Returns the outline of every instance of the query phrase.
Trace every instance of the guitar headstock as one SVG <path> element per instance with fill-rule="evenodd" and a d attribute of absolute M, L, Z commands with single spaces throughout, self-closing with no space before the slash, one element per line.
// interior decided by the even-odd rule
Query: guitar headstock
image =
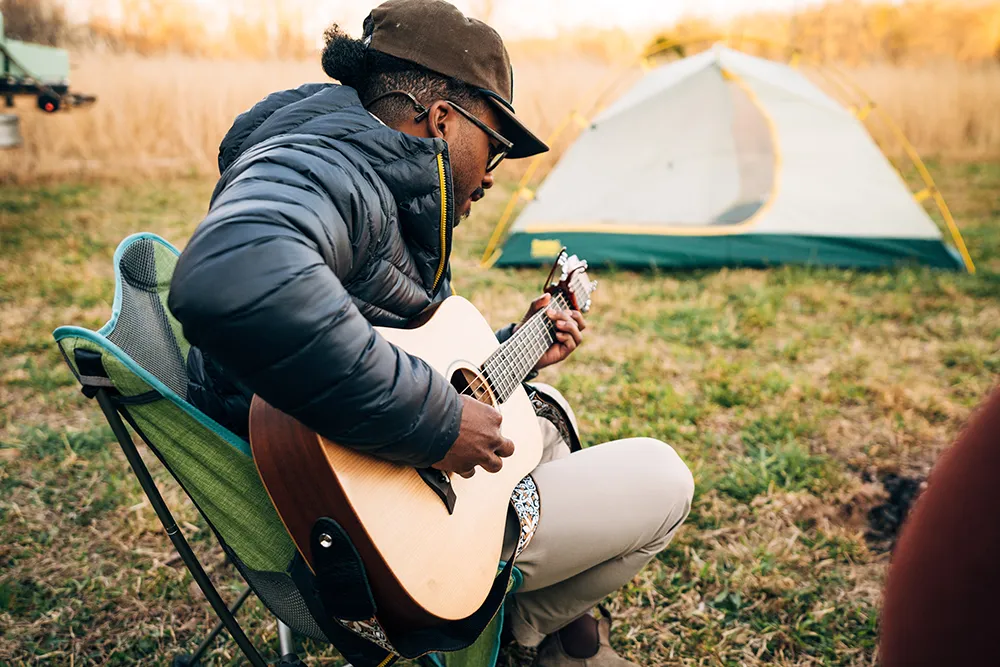
<path fill-rule="evenodd" d="M 591 307 L 591 296 L 597 287 L 597 281 L 591 281 L 587 274 L 588 265 L 586 261 L 579 258 L 575 255 L 568 256 L 564 247 L 555 262 L 546 281 L 544 291 L 553 295 L 562 294 L 573 309 L 586 313 Z"/>

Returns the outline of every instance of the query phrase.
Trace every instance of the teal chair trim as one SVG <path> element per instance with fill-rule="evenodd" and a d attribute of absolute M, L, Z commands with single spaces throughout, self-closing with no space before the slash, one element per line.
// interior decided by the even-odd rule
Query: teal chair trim
<path fill-rule="evenodd" d="M 123 252 L 134 242 L 141 239 L 149 239 L 163 246 L 172 252 L 175 256 L 179 256 L 179 251 L 167 241 L 157 235 L 144 232 L 128 236 L 119 245 L 114 255 L 115 291 L 111 318 L 96 332 L 78 326 L 63 326 L 54 330 L 53 335 L 57 343 L 67 338 L 76 337 L 93 342 L 105 349 L 137 376 L 200 423 L 212 431 L 244 455 L 251 456 L 249 444 L 223 427 L 183 399 L 151 373 L 140 366 L 127 354 L 107 338 L 117 323 L 122 305 L 122 281 L 120 265 Z"/>

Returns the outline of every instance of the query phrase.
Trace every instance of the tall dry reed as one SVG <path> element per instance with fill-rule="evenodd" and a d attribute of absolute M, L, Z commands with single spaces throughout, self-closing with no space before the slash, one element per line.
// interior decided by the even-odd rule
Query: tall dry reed
<path fill-rule="evenodd" d="M 41 114 L 25 99 L 19 107 L 25 143 L 22 148 L 0 152 L 0 180 L 61 176 L 90 177 L 214 171 L 218 145 L 235 116 L 272 91 L 326 79 L 317 62 L 254 62 L 199 60 L 179 57 L 91 56 L 74 59 L 73 86 L 100 98 L 95 106 L 52 115 Z M 962 65 L 949 63 L 916 67 L 882 66 L 853 70 L 849 73 L 894 117 L 923 154 L 986 157 L 1000 154 L 1000 65 Z M 516 86 L 515 103 L 521 116 L 546 137 L 572 109 L 587 111 L 598 92 L 616 80 L 620 85 L 611 87 L 612 97 L 639 74 L 590 56 L 550 58 L 538 53 L 515 58 Z M 578 128 L 571 125 L 549 159 L 555 159 Z M 899 144 L 888 139 L 887 151 L 899 153 Z M 507 173 L 519 174 L 525 165 L 511 164 Z M 874 123 L 873 131 L 880 140 L 884 135 Z"/>
<path fill-rule="evenodd" d="M 849 74 L 899 126 L 907 137 L 922 154 L 959 158 L 988 158 L 1000 155 L 1000 64 L 964 65 L 952 62 L 942 62 L 921 67 L 880 65 L 852 70 Z M 900 154 L 902 147 L 894 137 L 879 131 L 878 123 L 872 122 L 872 131 L 889 154 Z"/>
<path fill-rule="evenodd" d="M 34 110 L 28 99 L 19 104 L 24 145 L 21 149 L 0 153 L 0 174 L 31 175 L 143 173 L 162 171 L 211 170 L 220 140 L 236 115 L 270 92 L 318 79 L 322 72 L 317 64 L 293 62 L 238 62 L 194 60 L 181 57 L 80 56 L 73 73 L 72 87 L 99 97 L 95 105 L 50 115 Z"/>

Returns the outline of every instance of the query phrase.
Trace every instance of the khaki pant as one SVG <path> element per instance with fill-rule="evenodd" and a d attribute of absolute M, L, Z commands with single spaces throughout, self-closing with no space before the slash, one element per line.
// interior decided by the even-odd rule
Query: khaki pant
<path fill-rule="evenodd" d="M 689 513 L 694 489 L 692 474 L 670 446 L 652 438 L 632 438 L 606 443 L 571 454 L 568 445 L 549 421 L 539 418 L 545 446 L 542 461 L 532 474 L 541 496 L 541 517 L 534 537 L 515 562 L 524 576 L 523 584 L 510 603 L 510 622 L 516 641 L 523 646 L 537 646 L 547 634 L 555 632 L 625 585 L 659 552 L 665 548 Z M 504 554 L 511 554 L 518 533 L 516 519 L 509 519 Z M 557 394 L 551 387 L 536 385 L 546 393 Z"/>

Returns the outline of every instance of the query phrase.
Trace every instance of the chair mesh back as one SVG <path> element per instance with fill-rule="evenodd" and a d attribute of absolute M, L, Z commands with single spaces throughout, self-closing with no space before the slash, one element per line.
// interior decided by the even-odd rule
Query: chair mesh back
<path fill-rule="evenodd" d="M 115 327 L 108 338 L 140 365 L 181 397 L 186 396 L 188 380 L 185 365 L 186 350 L 182 348 L 175 333 L 179 326 L 166 309 L 165 303 L 169 288 L 171 270 L 158 271 L 158 267 L 169 267 L 173 258 L 159 256 L 167 250 L 150 239 L 143 238 L 131 243 L 125 250 L 119 262 L 122 296 L 121 307 Z"/>
<path fill-rule="evenodd" d="M 186 396 L 188 380 L 185 361 L 190 346 L 183 337 L 179 323 L 165 307 L 176 258 L 166 246 L 149 238 L 138 238 L 124 248 L 119 261 L 121 296 L 120 310 L 113 329 L 107 337 L 137 363 L 182 398 Z M 323 642 L 329 641 L 309 611 L 305 601 L 290 576 L 286 573 L 256 570 L 249 567 L 219 534 L 219 539 L 242 574 L 259 598 L 276 616 L 297 632 Z M 160 442 L 149 441 L 153 448 L 161 451 L 166 443 L 161 437 Z M 143 408 L 133 408 L 133 412 L 139 412 Z M 212 517 L 205 515 L 211 523 Z"/>
<path fill-rule="evenodd" d="M 279 619 L 296 632 L 327 644 L 331 641 L 323 632 L 310 611 L 301 593 L 290 576 L 283 572 L 272 572 L 253 570 L 247 567 L 232 550 L 228 549 L 228 545 L 224 545 L 238 570 L 258 597 L 275 617 Z"/>

